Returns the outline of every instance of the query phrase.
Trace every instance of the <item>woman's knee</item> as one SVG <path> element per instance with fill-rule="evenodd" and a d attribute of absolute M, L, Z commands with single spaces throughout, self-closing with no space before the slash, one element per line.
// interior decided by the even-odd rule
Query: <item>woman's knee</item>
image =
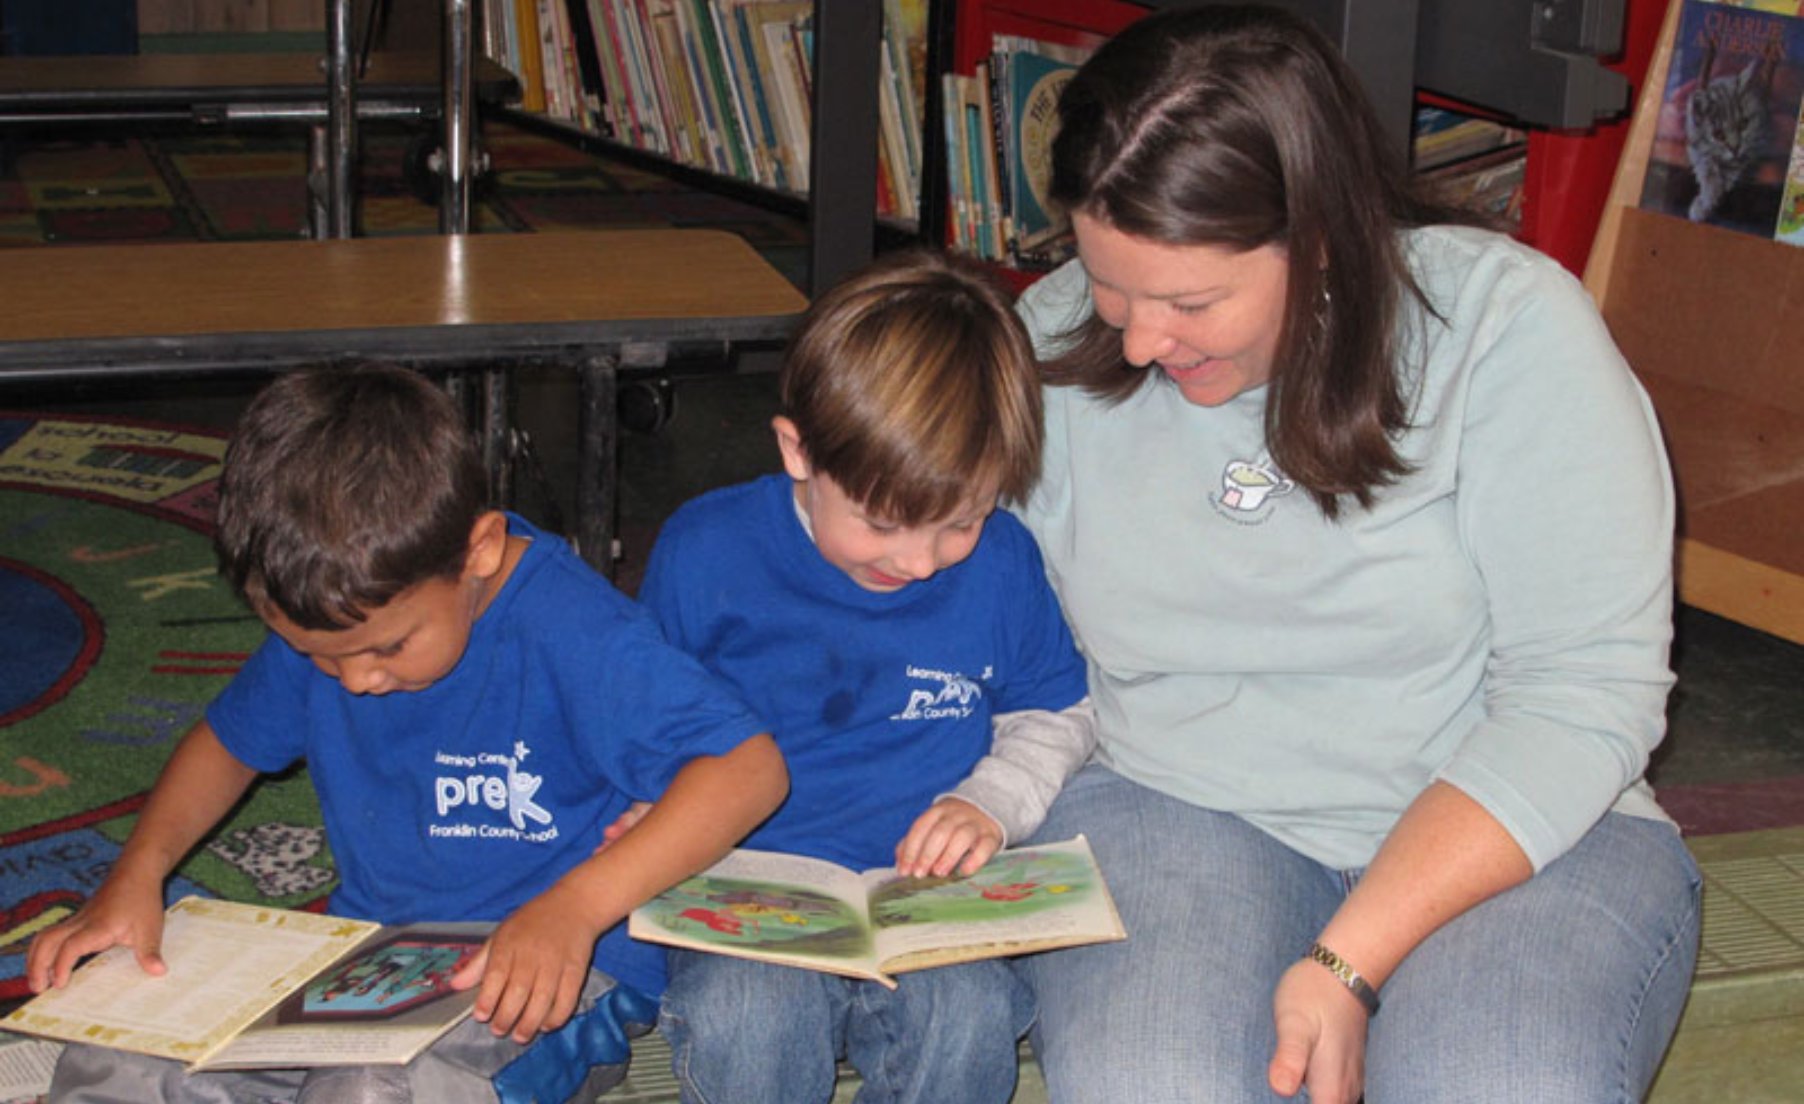
<path fill-rule="evenodd" d="M 1382 1102 L 1445 1099 L 1450 1086 L 1458 1086 L 1459 1099 L 1475 1101 L 1636 1101 L 1646 1091 L 1675 1029 L 1695 965 L 1699 927 L 1699 882 L 1695 865 L 1669 825 L 1611 814 L 1570 852 L 1525 883 L 1455 919 L 1415 950 L 1386 984 L 1384 1011 L 1372 1024 L 1367 1069 L 1369 1099 Z"/>

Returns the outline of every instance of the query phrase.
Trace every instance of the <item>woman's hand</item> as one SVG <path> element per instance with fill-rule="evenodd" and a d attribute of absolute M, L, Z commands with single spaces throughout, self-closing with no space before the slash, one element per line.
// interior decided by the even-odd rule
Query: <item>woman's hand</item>
<path fill-rule="evenodd" d="M 1368 1017 L 1362 1004 L 1329 970 L 1307 959 L 1295 963 L 1281 978 L 1273 999 L 1277 1043 L 1268 1070 L 1268 1083 L 1280 1096 L 1291 1097 L 1307 1084 L 1311 1104 L 1355 1104 L 1361 1097 Z"/>

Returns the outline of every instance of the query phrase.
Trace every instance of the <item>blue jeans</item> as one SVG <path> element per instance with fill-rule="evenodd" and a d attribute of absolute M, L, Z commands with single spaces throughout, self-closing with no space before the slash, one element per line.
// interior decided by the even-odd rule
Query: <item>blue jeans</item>
<path fill-rule="evenodd" d="M 826 1104 L 834 1094 L 837 1060 L 847 1058 L 863 1078 L 858 1104 L 1005 1104 L 1013 1094 L 1017 1072 L 1017 1044 L 1032 1022 L 1032 999 L 1014 971 L 1000 959 L 900 974 L 898 988 L 892 991 L 874 982 L 698 952 L 670 952 L 670 978 L 658 1024 L 673 1052 L 673 1068 L 684 1104 Z"/>
<path fill-rule="evenodd" d="M 1130 937 L 1126 942 L 1065 950 L 1017 960 L 1040 1003 L 1034 1041 L 1053 1099 L 1061 1104 L 1278 1101 L 1264 1077 L 1275 1042 L 1271 1000 L 1278 978 L 1307 949 L 1359 877 L 1308 860 L 1237 817 L 1198 808 L 1091 765 L 1068 784 L 1038 836 L 1049 841 L 1086 833 L 1102 867 Z M 1366 1104 L 1628 1102 L 1641 1100 L 1675 1028 L 1696 962 L 1700 874 L 1674 828 L 1664 823 L 1609 813 L 1570 851 L 1529 880 L 1457 917 L 1418 947 L 1384 985 L 1382 1009 L 1370 1024 L 1366 1061 Z"/>

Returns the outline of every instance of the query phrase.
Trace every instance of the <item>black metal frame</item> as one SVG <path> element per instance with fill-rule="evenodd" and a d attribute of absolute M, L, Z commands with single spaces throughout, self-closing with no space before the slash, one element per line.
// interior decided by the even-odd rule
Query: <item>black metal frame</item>
<path fill-rule="evenodd" d="M 578 478 L 574 543 L 587 561 L 605 572 L 612 568 L 618 479 L 616 391 L 620 374 L 660 370 L 668 361 L 694 350 L 719 352 L 730 344 L 775 343 L 787 335 L 792 316 L 727 319 L 655 319 L 502 325 L 443 325 L 159 337 L 128 337 L 0 343 L 0 385 L 135 378 L 182 379 L 274 373 L 322 363 L 340 363 L 375 357 L 422 370 L 447 373 L 450 380 L 476 369 L 485 382 L 480 428 L 484 457 L 497 501 L 508 501 L 511 485 L 512 373 L 523 366 L 563 366 L 575 373 L 579 388 L 577 416 Z"/>

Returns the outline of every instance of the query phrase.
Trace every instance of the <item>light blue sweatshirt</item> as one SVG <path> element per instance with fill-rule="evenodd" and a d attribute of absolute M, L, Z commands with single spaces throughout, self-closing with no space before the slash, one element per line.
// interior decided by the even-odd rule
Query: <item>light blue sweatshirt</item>
<path fill-rule="evenodd" d="M 1332 523 L 1274 467 L 1263 443 L 1264 387 L 1212 409 L 1191 405 L 1161 376 L 1113 408 L 1074 388 L 1048 388 L 1045 476 L 1021 514 L 1034 532 L 1088 667 L 1103 761 L 1129 778 L 1208 808 L 1235 812 L 1312 858 L 1342 870 L 1365 866 L 1406 806 L 1436 778 L 1456 786 L 1498 818 L 1538 869 L 1567 850 L 1606 810 L 1662 818 L 1642 774 L 1663 733 L 1671 630 L 1673 495 L 1652 409 L 1581 286 L 1554 262 L 1497 234 L 1442 226 L 1405 233 L 1406 256 L 1444 323 L 1410 308 L 1405 324 L 1411 427 L 1397 443 L 1413 472 L 1380 492 L 1370 511 L 1349 500 Z M 1043 354 L 1090 309 L 1086 276 L 1074 262 L 1030 287 L 1020 308 Z"/>

